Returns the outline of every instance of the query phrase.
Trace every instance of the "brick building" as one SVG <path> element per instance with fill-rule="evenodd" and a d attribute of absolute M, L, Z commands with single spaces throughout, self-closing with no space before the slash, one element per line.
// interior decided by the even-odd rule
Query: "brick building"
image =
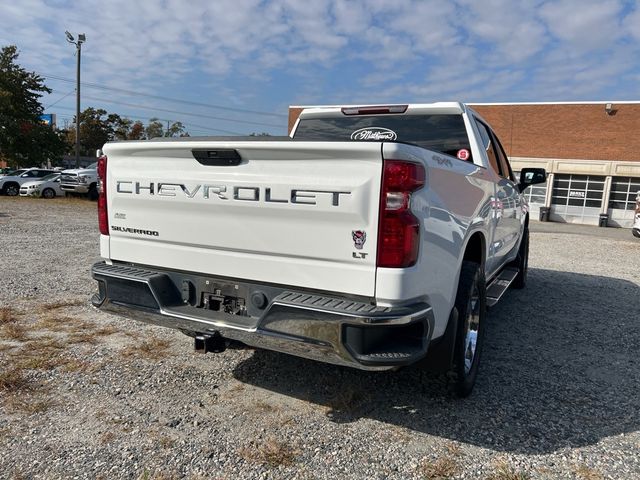
<path fill-rule="evenodd" d="M 547 184 L 526 189 L 533 216 L 538 215 L 541 207 L 549 208 L 551 221 L 557 221 L 598 225 L 601 215 L 605 215 L 609 226 L 631 227 L 633 220 L 636 192 L 640 191 L 640 102 L 565 102 L 561 103 L 478 104 L 471 105 L 496 131 L 516 172 L 527 166 L 545 167 L 549 174 Z M 289 107 L 289 127 L 290 131 L 303 107 Z"/>

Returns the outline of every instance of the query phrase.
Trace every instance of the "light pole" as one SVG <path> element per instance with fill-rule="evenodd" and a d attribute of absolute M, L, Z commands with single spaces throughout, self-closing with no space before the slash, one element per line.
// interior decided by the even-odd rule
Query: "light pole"
<path fill-rule="evenodd" d="M 78 34 L 78 39 L 76 42 L 73 36 L 67 31 L 65 31 L 68 42 L 76 45 L 77 55 L 77 76 L 76 99 L 76 143 L 75 148 L 76 164 L 76 168 L 79 168 L 80 164 L 80 75 L 81 53 L 81 46 L 86 40 L 86 34 Z"/>

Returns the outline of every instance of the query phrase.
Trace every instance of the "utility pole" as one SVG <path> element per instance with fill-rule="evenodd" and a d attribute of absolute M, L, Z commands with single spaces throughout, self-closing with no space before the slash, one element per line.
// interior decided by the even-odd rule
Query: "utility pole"
<path fill-rule="evenodd" d="M 76 42 L 73 36 L 67 30 L 65 33 L 69 43 L 76 45 L 77 65 L 77 70 L 76 75 L 77 79 L 76 96 L 76 143 L 75 148 L 76 168 L 80 168 L 80 86 L 81 46 L 86 40 L 86 34 L 78 34 L 78 39 Z"/>

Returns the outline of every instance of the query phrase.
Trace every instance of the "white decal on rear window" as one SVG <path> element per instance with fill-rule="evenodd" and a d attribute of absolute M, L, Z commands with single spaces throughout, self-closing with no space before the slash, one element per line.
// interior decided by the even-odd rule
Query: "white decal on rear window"
<path fill-rule="evenodd" d="M 397 134 L 393 131 L 389 129 L 381 127 L 365 127 L 367 128 L 362 128 L 355 131 L 351 134 L 351 140 L 387 141 L 392 141 L 397 139 Z"/>

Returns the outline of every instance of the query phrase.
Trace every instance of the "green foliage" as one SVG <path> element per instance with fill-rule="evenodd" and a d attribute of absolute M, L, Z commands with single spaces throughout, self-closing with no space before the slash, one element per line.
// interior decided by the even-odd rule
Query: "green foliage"
<path fill-rule="evenodd" d="M 44 79 L 34 72 L 30 72 L 21 67 L 16 62 L 19 55 L 16 45 L 3 47 L 0 51 L 0 157 L 8 161 L 9 165 L 34 165 L 43 163 L 61 156 L 65 149 L 64 140 L 56 131 L 41 122 L 39 117 L 43 112 L 43 108 L 40 102 L 41 95 L 52 92 L 44 83 Z"/>
<path fill-rule="evenodd" d="M 165 130 L 163 123 L 157 118 L 151 118 L 149 123 L 145 130 L 146 138 L 150 139 L 160 137 L 177 137 L 190 136 L 186 133 L 184 125 L 180 122 L 167 122 L 167 129 Z"/>
<path fill-rule="evenodd" d="M 132 124 L 131 120 L 122 118 L 117 114 L 109 114 L 106 110 L 89 107 L 80 113 L 80 151 L 81 155 L 91 156 L 108 141 L 113 140 L 124 140 L 128 139 L 129 130 Z M 71 150 L 75 144 L 75 139 L 76 133 L 74 124 L 66 133 L 66 138 Z"/>
<path fill-rule="evenodd" d="M 162 122 L 158 119 L 152 118 L 146 127 L 139 121 L 133 121 L 127 118 L 121 117 L 117 114 L 110 114 L 106 110 L 89 107 L 80 113 L 80 133 L 81 155 L 92 155 L 108 141 L 117 140 L 140 140 L 161 137 L 189 136 L 181 122 L 174 122 L 169 124 L 169 128 L 165 130 Z M 65 133 L 66 141 L 71 152 L 75 143 L 75 125 L 72 125 Z"/>

